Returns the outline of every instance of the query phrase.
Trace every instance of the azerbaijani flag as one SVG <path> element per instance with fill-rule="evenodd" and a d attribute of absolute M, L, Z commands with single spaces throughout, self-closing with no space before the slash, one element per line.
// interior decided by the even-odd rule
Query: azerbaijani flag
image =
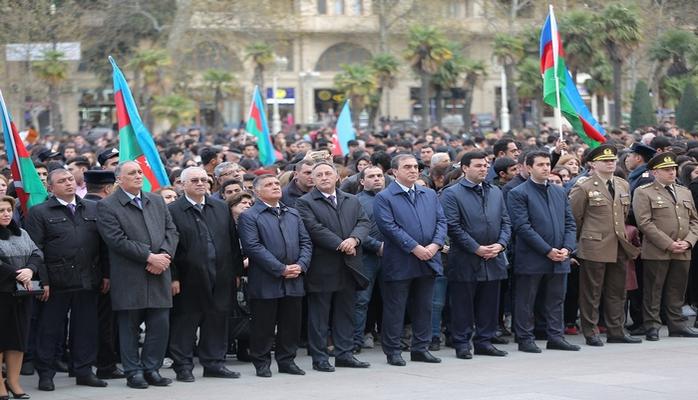
<path fill-rule="evenodd" d="M 261 94 L 257 86 L 255 86 L 248 119 L 246 126 L 246 131 L 257 137 L 257 144 L 260 162 L 264 166 L 273 164 L 276 160 L 275 153 L 271 140 L 263 103 Z"/>
<path fill-rule="evenodd" d="M 564 59 L 564 51 L 553 10 L 551 5 L 549 14 L 541 31 L 540 42 L 541 73 L 543 77 L 543 98 L 544 102 L 554 108 L 559 108 L 562 114 L 572 126 L 574 130 L 586 144 L 593 148 L 606 141 L 605 131 L 601 125 L 595 120 L 583 101 L 567 68 Z M 558 88 L 559 92 L 560 105 L 558 107 Z"/>
<path fill-rule="evenodd" d="M 356 139 L 356 135 L 352 125 L 352 120 L 350 108 L 350 100 L 347 100 L 344 105 L 337 120 L 335 134 L 333 135 L 334 149 L 335 155 L 343 155 L 345 156 L 349 154 L 348 141 Z"/>
<path fill-rule="evenodd" d="M 123 74 L 112 57 L 110 55 L 109 60 L 113 69 L 114 96 L 119 134 L 119 161 L 137 161 L 144 173 L 143 191 L 149 192 L 170 184 L 168 176 L 151 135 L 139 116 L 137 108 L 130 90 Z"/>
<path fill-rule="evenodd" d="M 18 130 L 12 119 L 10 114 L 7 108 L 1 90 L 0 92 L 0 107 L 1 113 L 3 134 L 7 157 L 11 169 L 11 173 L 16 192 L 21 205 L 23 214 L 26 215 L 30 207 L 44 202 L 48 196 L 47 190 L 41 181 L 35 168 L 33 162 L 22 141 Z"/>

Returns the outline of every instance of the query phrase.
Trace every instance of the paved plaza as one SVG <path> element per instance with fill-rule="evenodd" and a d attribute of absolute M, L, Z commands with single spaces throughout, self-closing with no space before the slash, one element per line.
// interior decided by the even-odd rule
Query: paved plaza
<path fill-rule="evenodd" d="M 468 399 L 518 400 L 611 399 L 664 399 L 695 398 L 698 366 L 698 339 L 669 338 L 663 328 L 660 341 L 638 344 L 607 344 L 602 348 L 594 348 L 584 345 L 582 336 L 567 336 L 568 341 L 582 345 L 582 350 L 575 353 L 545 350 L 545 342 L 537 342 L 544 349 L 543 354 L 529 354 L 518 352 L 514 343 L 498 347 L 510 352 L 506 358 L 476 356 L 471 360 L 458 360 L 452 348 L 445 348 L 435 354 L 444 360 L 441 364 L 410 363 L 408 353 L 402 353 L 408 364 L 405 368 L 388 366 L 380 348 L 363 351 L 358 357 L 373 364 L 368 370 L 338 369 L 334 374 L 312 371 L 310 358 L 305 355 L 305 349 L 301 349 L 297 364 L 308 372 L 306 376 L 293 376 L 277 373 L 274 365 L 272 378 L 257 378 L 252 365 L 229 361 L 227 367 L 242 373 L 242 379 L 230 380 L 201 377 L 201 367 L 194 371 L 197 381 L 193 383 L 174 382 L 170 387 L 139 390 L 127 388 L 125 380 L 110 381 L 107 389 L 76 387 L 73 379 L 64 374 L 56 375 L 56 392 L 41 392 L 36 389 L 37 376 L 22 377 L 23 385 L 35 400 L 92 399 L 144 399 L 173 400 L 177 399 L 304 400 L 436 399 L 445 400 Z M 162 375 L 174 378 L 172 369 L 162 369 Z"/>

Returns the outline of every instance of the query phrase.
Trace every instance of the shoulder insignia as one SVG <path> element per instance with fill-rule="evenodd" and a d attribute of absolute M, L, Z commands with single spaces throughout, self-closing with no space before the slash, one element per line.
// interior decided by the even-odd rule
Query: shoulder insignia
<path fill-rule="evenodd" d="M 583 176 L 579 178 L 578 178 L 576 182 L 575 183 L 576 185 L 579 184 L 583 183 L 591 178 L 587 176 Z"/>
<path fill-rule="evenodd" d="M 653 185 L 654 182 L 650 182 L 652 183 L 647 183 L 642 185 L 638 187 L 638 189 L 641 188 L 647 188 Z"/>
<path fill-rule="evenodd" d="M 650 177 L 650 173 L 648 171 L 644 172 L 641 176 L 641 177 L 646 178 Z"/>

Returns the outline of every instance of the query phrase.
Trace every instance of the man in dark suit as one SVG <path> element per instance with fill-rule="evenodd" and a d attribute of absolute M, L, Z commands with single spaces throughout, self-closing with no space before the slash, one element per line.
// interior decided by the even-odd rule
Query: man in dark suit
<path fill-rule="evenodd" d="M 374 206 L 374 217 L 377 225 L 384 238 L 382 269 L 383 320 L 381 342 L 389 364 L 397 366 L 407 365 L 402 357 L 400 340 L 404 325 L 404 318 L 408 300 L 410 304 L 409 312 L 412 324 L 411 360 L 433 363 L 442 361 L 427 350 L 432 338 L 431 320 L 433 292 L 435 277 L 443 274 L 440 251 L 446 240 L 447 225 L 444 213 L 435 191 L 414 184 L 419 177 L 418 163 L 414 156 L 405 154 L 394 157 L 391 164 L 395 179 L 387 188 L 376 195 Z"/>
<path fill-rule="evenodd" d="M 52 170 L 48 177 L 49 191 L 54 195 L 45 202 L 34 207 L 29 215 L 25 226 L 32 239 L 44 254 L 45 265 L 38 270 L 43 285 L 44 293 L 40 300 L 45 302 L 38 323 L 36 358 L 35 364 L 39 375 L 38 389 L 52 392 L 55 388 L 53 381 L 58 346 L 65 338 L 64 323 L 70 310 L 70 338 L 73 372 L 76 377 L 76 384 L 103 388 L 108 384 L 94 375 L 92 368 L 97 356 L 97 304 L 98 288 L 108 290 L 109 279 L 102 280 L 103 274 L 100 258 L 105 249 L 97 230 L 97 207 L 95 202 L 81 199 L 76 193 L 76 182 L 73 175 L 64 168 Z"/>
<path fill-rule="evenodd" d="M 312 242 L 297 211 L 278 202 L 282 195 L 279 179 L 272 175 L 262 175 L 254 180 L 254 188 L 258 201 L 239 217 L 239 229 L 243 248 L 250 261 L 248 277 L 248 288 L 249 302 L 252 313 L 250 352 L 258 377 L 271 377 L 270 365 L 272 345 L 276 342 L 275 355 L 279 372 L 297 375 L 305 375 L 304 371 L 297 366 L 294 361 L 300 339 L 302 298 L 304 294 L 303 276 L 308 270 L 312 253 Z"/>
<path fill-rule="evenodd" d="M 547 349 L 556 350 L 578 351 L 580 347 L 567 342 L 563 335 L 563 307 L 565 295 L 567 275 L 570 271 L 570 261 L 569 256 L 576 247 L 576 234 L 574 218 L 564 189 L 558 186 L 549 184 L 547 180 L 550 173 L 550 154 L 544 151 L 534 151 L 527 154 L 526 164 L 530 179 L 509 192 L 507 202 L 513 228 L 516 235 L 514 264 L 515 294 L 514 326 L 519 350 L 530 353 L 540 353 L 541 349 L 534 343 L 534 308 L 537 294 L 543 290 L 544 296 L 542 314 L 546 323 Z"/>
<path fill-rule="evenodd" d="M 169 267 L 176 250 L 178 239 L 177 230 L 162 198 L 142 191 L 144 175 L 140 165 L 133 161 L 126 161 L 117 166 L 115 173 L 119 187 L 113 194 L 98 203 L 98 229 L 109 249 L 112 306 L 117 313 L 121 358 L 129 387 L 143 389 L 149 385 L 166 386 L 171 383 L 171 379 L 160 376 L 159 371 L 166 351 L 169 332 L 169 313 L 172 306 L 171 277 Z M 146 326 L 146 336 L 140 356 L 138 349 L 139 327 L 144 321 Z"/>
<path fill-rule="evenodd" d="M 109 292 L 109 282 L 108 275 L 109 271 L 108 254 L 104 253 L 102 261 L 104 277 L 107 281 L 98 297 L 98 350 L 96 364 L 96 376 L 101 379 L 118 379 L 125 378 L 125 374 L 117 365 L 119 358 L 117 353 L 116 342 L 115 316 L 111 306 L 111 298 Z M 113 171 L 109 170 L 87 170 L 84 175 L 87 191 L 84 200 L 100 201 L 111 194 L 114 188 L 115 178 Z"/>
<path fill-rule="evenodd" d="M 199 167 L 189 167 L 180 174 L 185 194 L 168 206 L 173 221 L 179 233 L 179 240 L 172 266 L 172 290 L 174 305 L 171 316 L 169 352 L 178 381 L 193 382 L 194 337 L 199 328 L 198 354 L 199 362 L 204 366 L 203 377 L 239 378 L 240 374 L 225 368 L 228 321 L 234 295 L 235 278 L 242 272 L 242 258 L 234 222 L 226 204 L 206 195 L 207 185 L 207 172 Z"/>
<path fill-rule="evenodd" d="M 300 160 L 294 167 L 293 180 L 282 190 L 282 203 L 288 207 L 295 207 L 295 203 L 297 199 L 310 191 L 313 186 L 312 169 L 315 163 L 313 160 Z"/>
<path fill-rule="evenodd" d="M 495 356 L 504 356 L 508 353 L 491 345 L 497 330 L 501 280 L 506 279 L 508 263 L 504 252 L 511 238 L 511 224 L 500 187 L 485 181 L 488 166 L 486 153 L 476 151 L 467 153 L 461 158 L 461 168 L 464 174 L 464 179 L 444 190 L 441 199 L 448 225 L 450 241 L 448 277 L 450 293 L 452 340 L 458 359 L 472 359 L 470 343 L 472 338 L 476 354 Z"/>
<path fill-rule="evenodd" d="M 361 243 L 365 240 L 370 228 L 370 224 L 360 202 L 355 196 L 335 189 L 339 176 L 334 166 L 326 162 L 319 162 L 313 168 L 313 177 L 315 188 L 297 200 L 296 207 L 312 240 L 314 248 L 310 266 L 306 279 L 306 288 L 308 292 L 308 319 L 309 351 L 313 361 L 313 369 L 324 372 L 333 372 L 334 368 L 329 362 L 329 356 L 327 348 L 330 312 L 332 308 L 332 337 L 335 348 L 336 367 L 367 368 L 371 364 L 357 360 L 352 354 L 353 346 L 352 340 L 356 289 L 368 287 L 368 280 L 361 271 Z"/>

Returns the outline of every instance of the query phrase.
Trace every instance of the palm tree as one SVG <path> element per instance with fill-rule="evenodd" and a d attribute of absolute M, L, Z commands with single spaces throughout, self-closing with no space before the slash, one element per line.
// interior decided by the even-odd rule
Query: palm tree
<path fill-rule="evenodd" d="M 605 98 L 613 92 L 613 73 L 611 65 L 608 62 L 605 57 L 598 56 L 593 59 L 589 71 L 590 78 L 585 81 L 584 85 L 589 93 L 591 94 L 592 109 L 593 111 L 596 106 L 595 102 L 597 102 L 599 97 Z M 607 122 L 608 120 L 608 115 L 603 116 Z"/>
<path fill-rule="evenodd" d="M 390 54 L 386 53 L 379 53 L 370 60 L 369 64 L 373 72 L 376 79 L 376 91 L 375 98 L 373 99 L 369 114 L 369 129 L 373 128 L 381 105 L 383 94 L 385 90 L 394 88 L 396 81 L 396 77 L 399 67 L 399 62 L 397 58 Z"/>
<path fill-rule="evenodd" d="M 638 45 L 641 39 L 640 23 L 640 19 L 635 10 L 627 7 L 619 3 L 615 3 L 606 7 L 599 16 L 595 25 L 596 30 L 601 36 L 601 41 L 611 62 L 613 69 L 613 95 L 614 101 L 613 120 L 616 125 L 622 124 L 622 68 L 625 60 Z"/>
<path fill-rule="evenodd" d="M 542 119 L 542 108 L 540 105 L 540 100 L 543 96 L 542 88 L 543 86 L 540 71 L 540 59 L 532 57 L 527 57 L 521 61 L 517 67 L 518 77 L 517 81 L 518 89 L 518 95 L 522 98 L 529 100 L 531 103 L 531 110 L 533 126 L 539 126 Z"/>
<path fill-rule="evenodd" d="M 58 103 L 59 90 L 60 86 L 68 77 L 68 64 L 64 59 L 65 54 L 63 52 L 54 50 L 48 50 L 43 53 L 43 59 L 34 63 L 33 70 L 39 78 L 46 83 L 48 90 L 50 117 L 50 124 L 53 134 L 62 134 L 62 117 Z"/>
<path fill-rule="evenodd" d="M 254 42 L 246 47 L 246 52 L 245 59 L 253 61 L 254 67 L 253 84 L 257 85 L 263 94 L 265 90 L 264 83 L 264 73 L 267 65 L 273 63 L 276 57 L 274 50 L 269 44 L 260 41 L 258 42 Z"/>
<path fill-rule="evenodd" d="M 650 59 L 655 60 L 663 64 L 669 63 L 666 75 L 671 76 L 683 75 L 689 72 L 689 70 L 687 58 L 697 51 L 698 41 L 694 33 L 680 29 L 669 29 L 656 39 L 649 49 L 649 53 Z"/>
<path fill-rule="evenodd" d="M 341 65 L 342 72 L 338 73 L 334 78 L 334 83 L 337 90 L 344 93 L 345 97 L 351 101 L 352 121 L 355 128 L 357 128 L 360 114 L 369 102 L 371 95 L 375 94 L 377 85 L 375 76 L 370 67 L 363 65 L 355 64 L 345 65 Z"/>
<path fill-rule="evenodd" d="M 570 72 L 575 83 L 580 69 L 588 66 L 588 61 L 593 59 L 598 50 L 597 40 L 597 36 L 594 31 L 594 15 L 585 10 L 573 10 L 562 15 L 559 32 L 562 34 L 562 41 L 565 51 L 565 62 Z"/>
<path fill-rule="evenodd" d="M 209 69 L 203 72 L 203 80 L 208 88 L 213 91 L 214 115 L 214 122 L 213 126 L 215 130 L 221 130 L 223 127 L 223 121 L 221 109 L 223 99 L 227 96 L 235 92 L 237 88 L 237 79 L 233 74 L 224 70 L 214 69 Z"/>
<path fill-rule="evenodd" d="M 494 54 L 504 68 L 507 79 L 507 93 L 510 100 L 510 110 L 512 117 L 511 126 L 514 130 L 522 128 L 521 110 L 515 82 L 516 80 L 515 73 L 517 64 L 524 57 L 524 42 L 518 37 L 510 34 L 500 33 L 495 36 L 494 43 Z"/>
<path fill-rule="evenodd" d="M 449 44 L 449 48 L 453 55 L 453 57 L 442 64 L 432 78 L 432 83 L 435 93 L 435 109 L 436 123 L 441 124 L 443 117 L 443 95 L 444 91 L 450 91 L 451 88 L 457 85 L 465 69 L 465 61 L 463 57 L 457 53 L 456 46 L 454 43 Z"/>
<path fill-rule="evenodd" d="M 153 99 L 156 94 L 161 91 L 162 78 L 164 69 L 171 64 L 171 59 L 167 50 L 155 48 L 139 50 L 130 60 L 127 65 L 134 72 L 134 86 L 137 92 L 138 103 L 141 107 L 143 115 L 143 119 L 148 127 L 152 127 L 154 121 L 152 115 Z"/>
<path fill-rule="evenodd" d="M 160 118 L 167 119 L 170 123 L 172 128 L 176 128 L 183 122 L 190 123 L 197 113 L 197 104 L 192 100 L 187 97 L 177 94 L 171 94 L 167 95 L 154 97 L 154 104 L 152 110 L 154 115 Z"/>
<path fill-rule="evenodd" d="M 432 26 L 427 26 L 417 25 L 409 29 L 407 48 L 405 54 L 405 58 L 415 74 L 419 77 L 420 81 L 421 127 L 426 128 L 430 125 L 429 120 L 429 91 L 431 84 L 431 78 L 438 70 L 441 65 L 452 58 L 454 56 L 449 49 L 447 40 L 441 31 Z"/>
<path fill-rule="evenodd" d="M 474 90 L 482 81 L 487 75 L 487 70 L 485 64 L 480 60 L 465 60 L 464 65 L 464 69 L 463 71 L 465 75 L 464 84 L 464 102 L 462 114 L 464 125 L 467 129 L 470 125 Z"/>

